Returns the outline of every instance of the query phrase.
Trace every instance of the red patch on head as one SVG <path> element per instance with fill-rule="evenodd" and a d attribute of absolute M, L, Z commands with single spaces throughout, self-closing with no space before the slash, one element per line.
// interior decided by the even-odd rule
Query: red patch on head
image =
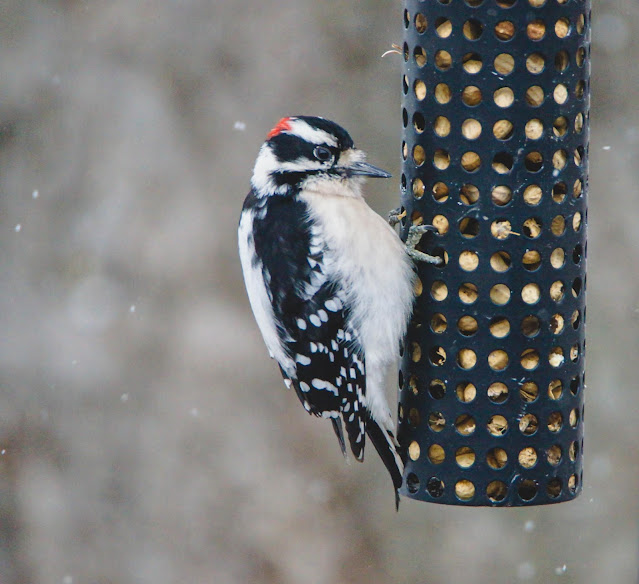
<path fill-rule="evenodd" d="M 279 134 L 284 131 L 291 131 L 292 128 L 290 124 L 290 117 L 285 117 L 280 120 L 276 125 L 267 135 L 267 140 Z"/>

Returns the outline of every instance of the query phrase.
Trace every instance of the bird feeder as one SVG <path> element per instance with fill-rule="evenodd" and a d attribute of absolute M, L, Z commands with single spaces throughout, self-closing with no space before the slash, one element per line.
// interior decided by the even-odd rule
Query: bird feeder
<path fill-rule="evenodd" d="M 577 0 L 403 0 L 402 205 L 406 212 L 401 233 L 405 239 L 410 225 L 432 224 L 438 231 L 424 236 L 420 250 L 443 257 L 442 266 L 419 264 L 414 315 L 404 343 L 401 363 L 398 436 L 405 465 L 403 496 L 423 501 L 472 506 L 517 506 L 553 503 L 575 499 L 582 487 L 584 392 L 588 123 L 589 110 L 590 2 Z"/>

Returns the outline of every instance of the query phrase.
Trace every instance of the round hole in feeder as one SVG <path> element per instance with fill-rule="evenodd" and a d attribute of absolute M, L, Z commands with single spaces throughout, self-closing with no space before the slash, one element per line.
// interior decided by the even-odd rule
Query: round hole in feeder
<path fill-rule="evenodd" d="M 504 185 L 498 185 L 493 188 L 491 195 L 491 199 L 494 204 L 498 206 L 503 206 L 508 204 L 512 199 L 512 190 L 508 186 Z"/>
<path fill-rule="evenodd" d="M 546 27 L 544 21 L 540 19 L 536 19 L 528 23 L 526 30 L 528 38 L 534 41 L 538 41 L 544 38 L 546 31 Z"/>
<path fill-rule="evenodd" d="M 437 444 L 432 444 L 428 450 L 428 458 L 431 463 L 436 465 L 444 462 L 445 458 L 445 452 L 441 445 Z"/>
<path fill-rule="evenodd" d="M 581 165 L 583 161 L 584 154 L 584 150 L 583 146 L 578 146 L 574 151 L 574 162 L 576 166 L 581 166 Z"/>
<path fill-rule="evenodd" d="M 496 72 L 502 75 L 506 76 L 510 74 L 514 69 L 514 59 L 511 54 L 504 53 L 500 53 L 495 59 L 493 64 Z"/>
<path fill-rule="evenodd" d="M 443 71 L 447 70 L 451 67 L 452 63 L 452 58 L 449 52 L 442 50 L 438 50 L 435 55 L 435 64 L 437 68 Z"/>
<path fill-rule="evenodd" d="M 417 133 L 421 133 L 424 131 L 425 127 L 425 120 L 423 115 L 419 112 L 415 112 L 413 115 L 413 124 L 415 129 Z"/>
<path fill-rule="evenodd" d="M 408 124 L 408 114 L 406 109 L 404 108 L 402 111 L 402 119 L 403 127 L 406 128 Z"/>
<path fill-rule="evenodd" d="M 577 426 L 579 419 L 579 415 L 578 410 L 575 408 L 570 411 L 569 416 L 569 423 L 572 428 L 574 428 Z"/>
<path fill-rule="evenodd" d="M 441 38 L 447 38 L 451 35 L 452 31 L 452 24 L 450 20 L 443 17 L 440 17 L 435 20 L 435 26 L 436 34 Z"/>
<path fill-rule="evenodd" d="M 569 19 L 565 17 L 560 17 L 555 23 L 554 29 L 555 33 L 558 38 L 564 38 L 569 35 L 570 29 L 570 23 Z"/>
<path fill-rule="evenodd" d="M 507 494 L 507 487 L 505 483 L 501 481 L 491 481 L 487 486 L 486 490 L 486 494 L 491 502 L 497 503 L 503 501 Z"/>
<path fill-rule="evenodd" d="M 560 236 L 564 234 L 565 230 L 565 218 L 561 215 L 557 215 L 552 219 L 551 226 L 551 232 L 556 236 Z"/>
<path fill-rule="evenodd" d="M 419 426 L 421 420 L 419 412 L 416 408 L 411 408 L 409 412 L 409 414 L 408 418 L 409 424 L 413 429 L 417 428 L 417 426 Z"/>
<path fill-rule="evenodd" d="M 537 151 L 533 151 L 526 154 L 524 161 L 525 168 L 530 172 L 538 172 L 542 169 L 543 165 L 543 155 Z"/>
<path fill-rule="evenodd" d="M 579 328 L 580 322 L 580 314 L 579 310 L 575 310 L 572 315 L 571 318 L 571 324 L 573 328 L 575 330 Z"/>
<path fill-rule="evenodd" d="M 416 276 L 414 286 L 414 292 L 416 297 L 420 297 L 423 292 L 423 284 L 420 278 Z"/>
<path fill-rule="evenodd" d="M 550 413 L 548 417 L 547 424 L 548 429 L 552 432 L 555 433 L 559 432 L 562 428 L 563 424 L 563 416 L 559 411 L 555 411 Z"/>
<path fill-rule="evenodd" d="M 477 321 L 474 317 L 467 315 L 461 317 L 458 321 L 457 326 L 460 333 L 465 336 L 471 336 L 476 333 L 478 329 L 478 325 Z"/>
<path fill-rule="evenodd" d="M 565 287 L 563 281 L 554 281 L 550 288 L 550 298 L 556 302 L 560 302 L 563 298 L 565 293 Z"/>
<path fill-rule="evenodd" d="M 502 41 L 510 41 L 514 37 L 515 33 L 515 27 L 513 23 L 509 21 L 500 21 L 495 25 L 494 29 L 494 33 L 497 38 Z"/>
<path fill-rule="evenodd" d="M 506 466 L 508 459 L 507 453 L 504 449 L 496 447 L 489 450 L 486 455 L 486 461 L 489 466 L 494 469 L 497 470 L 504 468 Z"/>
<path fill-rule="evenodd" d="M 428 480 L 426 489 L 430 495 L 434 498 L 438 498 L 443 495 L 445 486 L 443 481 L 436 477 L 432 477 Z"/>
<path fill-rule="evenodd" d="M 479 189 L 475 185 L 469 184 L 463 184 L 460 190 L 460 199 L 464 205 L 473 205 L 478 201 L 479 197 Z"/>
<path fill-rule="evenodd" d="M 425 153 L 424 148 L 420 145 L 416 145 L 413 149 L 413 158 L 414 162 L 417 166 L 421 166 L 425 160 Z"/>
<path fill-rule="evenodd" d="M 532 381 L 525 381 L 520 387 L 519 393 L 521 400 L 525 403 L 531 403 L 537 400 L 539 394 L 538 387 L 536 383 Z"/>
<path fill-rule="evenodd" d="M 457 465 L 461 468 L 469 468 L 475 463 L 476 456 L 472 448 L 466 446 L 462 446 L 456 450 L 455 454 L 455 458 Z"/>
<path fill-rule="evenodd" d="M 540 53 L 533 53 L 527 57 L 526 62 L 526 68 L 530 73 L 534 74 L 538 74 L 542 73 L 545 68 L 545 57 Z"/>
<path fill-rule="evenodd" d="M 568 91 L 567 87 L 563 84 L 558 84 L 555 88 L 553 92 L 553 97 L 554 101 L 558 104 L 563 104 L 567 101 L 568 97 Z"/>
<path fill-rule="evenodd" d="M 447 117 L 442 116 L 438 116 L 434 121 L 433 125 L 434 133 L 441 137 L 446 137 L 450 132 L 451 126 L 450 122 Z"/>
<path fill-rule="evenodd" d="M 555 203 L 561 204 L 565 199 L 566 194 L 567 190 L 566 184 L 562 182 L 558 182 L 553 187 L 552 194 L 552 198 Z"/>
<path fill-rule="evenodd" d="M 526 447 L 519 451 L 518 457 L 518 461 L 520 465 L 524 468 L 528 469 L 532 468 L 536 465 L 538 457 L 536 450 L 532 447 Z"/>
<path fill-rule="evenodd" d="M 579 47 L 576 54 L 575 60 L 578 67 L 583 67 L 584 62 L 586 57 L 586 52 L 584 47 Z"/>
<path fill-rule="evenodd" d="M 476 389 L 475 385 L 469 382 L 462 382 L 457 385 L 456 390 L 456 395 L 458 400 L 463 403 L 470 403 L 475 399 L 476 395 Z"/>
<path fill-rule="evenodd" d="M 411 355 L 411 359 L 416 363 L 420 361 L 421 359 L 422 354 L 421 347 L 418 342 L 412 342 L 411 347 L 412 350 Z"/>
<path fill-rule="evenodd" d="M 420 456 L 420 448 L 419 444 L 415 441 L 412 441 L 410 444 L 408 449 L 409 457 L 414 461 L 418 460 Z"/>
<path fill-rule="evenodd" d="M 541 234 L 542 228 L 541 219 L 534 217 L 530 217 L 524 221 L 522 228 L 523 235 L 529 238 L 534 239 L 538 238 Z"/>
<path fill-rule="evenodd" d="M 443 380 L 437 379 L 430 380 L 428 392 L 433 399 L 441 399 L 445 396 L 446 390 L 446 385 Z"/>
<path fill-rule="evenodd" d="M 403 141 L 402 144 L 402 156 L 403 160 L 406 160 L 408 157 L 408 147 L 405 141 Z"/>
<path fill-rule="evenodd" d="M 474 140 L 478 138 L 481 134 L 482 128 L 480 122 L 475 119 L 470 118 L 465 120 L 462 124 L 462 134 L 466 139 L 470 140 Z"/>
<path fill-rule="evenodd" d="M 546 493 L 550 499 L 554 499 L 560 496 L 562 490 L 562 486 L 561 479 L 556 477 L 549 480 L 546 489 Z"/>
<path fill-rule="evenodd" d="M 569 356 L 570 354 L 570 360 L 573 362 L 577 362 L 579 357 L 579 346 L 577 345 L 572 345 L 570 349 Z"/>
<path fill-rule="evenodd" d="M 420 68 L 425 66 L 427 61 L 427 55 L 425 50 L 421 46 L 417 45 L 413 51 L 415 62 Z"/>
<path fill-rule="evenodd" d="M 494 156 L 492 164 L 492 168 L 499 174 L 506 174 L 510 172 L 513 166 L 513 158 L 511 154 L 506 152 L 499 152 Z"/>
<path fill-rule="evenodd" d="M 434 346 L 429 349 L 429 359 L 433 366 L 440 366 L 444 364 L 447 357 L 446 352 L 444 348 L 440 346 Z"/>
<path fill-rule="evenodd" d="M 407 9 L 404 9 L 403 16 L 404 27 L 407 28 L 410 24 L 410 15 Z"/>
<path fill-rule="evenodd" d="M 547 0 L 528 0 L 530 5 L 535 8 L 541 7 L 545 4 Z M 567 0 L 558 0 L 558 3 L 562 3 L 566 1 Z"/>
<path fill-rule="evenodd" d="M 409 48 L 407 43 L 405 42 L 404 41 L 403 49 L 403 53 L 404 61 L 407 62 L 409 58 L 410 53 L 409 52 Z"/>
<path fill-rule="evenodd" d="M 521 352 L 520 359 L 520 363 L 523 368 L 530 371 L 535 369 L 539 365 L 540 357 L 539 353 L 536 349 L 528 348 Z"/>
<path fill-rule="evenodd" d="M 476 285 L 472 283 L 463 283 L 460 287 L 458 292 L 459 298 L 463 304 L 472 304 L 477 300 L 478 296 L 478 290 Z"/>
<path fill-rule="evenodd" d="M 423 214 L 419 211 L 416 210 L 411 213 L 411 221 L 412 225 L 422 225 L 424 222 L 423 218 Z"/>
<path fill-rule="evenodd" d="M 496 0 L 497 5 L 501 8 L 507 9 L 512 7 L 516 2 L 518 0 Z"/>
<path fill-rule="evenodd" d="M 465 3 L 469 6 L 474 8 L 480 6 L 483 2 L 485 0 L 465 0 Z"/>
<path fill-rule="evenodd" d="M 534 184 L 535 185 L 529 185 L 524 191 L 523 195 L 523 199 L 525 203 L 531 206 L 535 206 L 539 204 L 542 198 L 542 190 L 538 185 Z"/>
<path fill-rule="evenodd" d="M 573 196 L 574 198 L 578 198 L 582 196 L 583 189 L 582 185 L 582 181 L 580 179 L 576 179 L 573 186 Z"/>
<path fill-rule="evenodd" d="M 434 333 L 441 334 L 446 330 L 447 326 L 447 319 L 443 314 L 439 313 L 435 313 L 431 319 L 431 329 Z"/>
<path fill-rule="evenodd" d="M 562 50 L 555 55 L 554 62 L 555 69 L 559 72 L 563 72 L 568 68 L 569 64 L 569 56 L 566 50 Z"/>
<path fill-rule="evenodd" d="M 522 321 L 521 330 L 524 335 L 528 337 L 534 337 L 539 333 L 541 326 L 539 319 L 533 315 L 527 315 Z"/>
<path fill-rule="evenodd" d="M 466 414 L 461 414 L 455 421 L 455 427 L 457 432 L 462 435 L 466 436 L 470 435 L 474 432 L 476 428 L 476 424 L 474 419 L 470 415 Z"/>
<path fill-rule="evenodd" d="M 416 98 L 420 101 L 424 100 L 426 96 L 427 90 L 426 84 L 421 80 L 416 80 L 413 88 Z"/>
<path fill-rule="evenodd" d="M 463 24 L 462 31 L 464 36 L 469 40 L 476 40 L 480 38 L 482 34 L 483 30 L 483 26 L 479 20 L 473 19 L 469 19 Z"/>
<path fill-rule="evenodd" d="M 423 34 L 427 28 L 427 20 L 425 16 L 421 13 L 417 13 L 415 17 L 415 28 L 419 34 Z"/>
<path fill-rule="evenodd" d="M 441 203 L 445 202 L 448 198 L 449 192 L 448 186 L 442 182 L 436 182 L 433 187 L 432 191 L 433 193 L 433 197 L 437 203 Z"/>
<path fill-rule="evenodd" d="M 560 347 L 553 347 L 549 353 L 548 361 L 551 366 L 555 368 L 561 367 L 564 364 L 565 360 L 563 349 Z"/>
<path fill-rule="evenodd" d="M 482 94 L 480 89 L 476 86 L 465 86 L 462 92 L 462 102 L 469 107 L 473 107 L 478 105 L 482 100 Z"/>
<path fill-rule="evenodd" d="M 576 133 L 581 133 L 583 129 L 583 115 L 584 114 L 580 113 L 575 117 L 575 121 L 574 125 Z"/>
<path fill-rule="evenodd" d="M 549 324 L 549 328 L 551 332 L 555 335 L 559 335 L 563 332 L 564 326 L 564 317 L 558 313 L 553 315 L 550 319 Z"/>
<path fill-rule="evenodd" d="M 582 217 L 580 212 L 576 212 L 573 217 L 572 223 L 573 229 L 576 233 L 580 230 Z"/>
<path fill-rule="evenodd" d="M 582 34 L 584 33 L 585 25 L 585 18 L 584 14 L 580 14 L 577 19 L 576 26 L 577 33 L 581 35 Z"/>
<path fill-rule="evenodd" d="M 510 323 L 507 318 L 498 316 L 493 318 L 490 323 L 489 328 L 491 335 L 497 338 L 504 338 L 509 334 L 510 330 Z"/>
<path fill-rule="evenodd" d="M 531 479 L 523 479 L 519 485 L 517 491 L 520 498 L 525 501 L 530 501 L 534 499 L 538 492 L 538 486 L 537 482 Z"/>
<path fill-rule="evenodd" d="M 497 121 L 493 126 L 493 135 L 498 139 L 503 141 L 507 140 L 511 138 L 513 134 L 513 124 L 508 120 L 503 119 Z"/>
<path fill-rule="evenodd" d="M 580 263 L 582 258 L 583 250 L 582 246 L 579 243 L 573 250 L 572 256 L 573 262 L 573 263 L 578 264 Z"/>
<path fill-rule="evenodd" d="M 564 116 L 559 116 L 554 120 L 553 125 L 553 132 L 555 136 L 559 137 L 563 137 L 567 133 L 568 127 L 568 119 Z"/>
<path fill-rule="evenodd" d="M 450 164 L 450 154 L 445 150 L 441 149 L 437 149 L 434 154 L 433 161 L 434 166 L 440 170 L 445 170 Z"/>
<path fill-rule="evenodd" d="M 539 300 L 541 295 L 541 291 L 539 286 L 535 283 L 530 283 L 525 285 L 522 289 L 521 294 L 522 300 L 527 304 L 536 304 Z"/>
<path fill-rule="evenodd" d="M 466 250 L 461 252 L 459 259 L 459 264 L 463 271 L 474 271 L 478 266 L 479 262 L 479 258 L 477 252 Z"/>
<path fill-rule="evenodd" d="M 445 235 L 449 230 L 449 222 L 447 218 L 443 215 L 435 215 L 432 221 L 432 225 L 436 228 L 439 235 Z"/>
<path fill-rule="evenodd" d="M 547 449 L 546 454 L 546 458 L 548 462 L 551 466 L 557 466 L 561 462 L 562 456 L 562 448 L 558 445 L 553 445 Z"/>
<path fill-rule="evenodd" d="M 504 284 L 497 284 L 491 288 L 490 293 L 490 297 L 493 303 L 500 306 L 507 304 L 510 299 L 511 292 L 509 288 Z"/>
<path fill-rule="evenodd" d="M 469 501 L 474 497 L 475 493 L 475 488 L 474 484 L 470 481 L 466 479 L 462 479 L 456 483 L 455 488 L 455 493 L 458 499 L 462 501 Z"/>
<path fill-rule="evenodd" d="M 443 430 L 445 426 L 445 419 L 442 413 L 433 411 L 435 412 L 429 412 L 428 423 L 430 429 L 435 432 L 439 432 Z"/>
<path fill-rule="evenodd" d="M 406 186 L 407 180 L 405 174 L 402 174 L 401 179 L 401 187 L 402 191 L 404 191 L 406 190 Z"/>
<path fill-rule="evenodd" d="M 461 165 L 464 170 L 470 173 L 475 172 L 478 170 L 481 164 L 481 160 L 478 154 L 470 151 L 463 154 L 461 160 Z"/>
<path fill-rule="evenodd" d="M 469 239 L 473 238 L 477 236 L 479 232 L 479 223 L 477 219 L 470 217 L 465 217 L 460 221 L 459 225 L 459 229 L 462 236 Z"/>
<path fill-rule="evenodd" d="M 443 83 L 438 83 L 435 88 L 435 98 L 438 103 L 443 104 L 447 104 L 451 100 L 452 94 L 450 88 L 447 84 Z"/>
<path fill-rule="evenodd" d="M 402 79 L 402 86 L 403 94 L 406 95 L 407 95 L 408 91 L 408 76 L 406 75 L 404 75 Z"/>
<path fill-rule="evenodd" d="M 490 264 L 492 269 L 497 272 L 502 273 L 506 271 L 510 268 L 511 264 L 511 260 L 510 256 L 507 252 L 503 251 L 498 251 L 493 254 L 490 259 Z"/>
<path fill-rule="evenodd" d="M 575 461 L 579 453 L 579 445 L 577 441 L 572 441 L 569 447 L 568 455 L 569 453 L 569 459 L 573 462 Z"/>
<path fill-rule="evenodd" d="M 406 479 L 407 488 L 410 494 L 414 494 L 419 491 L 420 483 L 418 478 L 416 474 L 410 473 Z"/>
<path fill-rule="evenodd" d="M 505 417 L 501 415 L 493 415 L 489 420 L 487 426 L 488 432 L 493 436 L 497 437 L 502 436 L 506 433 L 508 429 L 508 425 L 507 421 Z"/>
<path fill-rule="evenodd" d="M 525 96 L 526 104 L 532 107 L 537 107 L 541 106 L 544 100 L 544 92 L 542 88 L 538 84 L 530 87 L 526 91 Z"/>
<path fill-rule="evenodd" d="M 527 413 L 520 418 L 519 423 L 519 429 L 522 434 L 526 436 L 530 436 L 536 433 L 538 429 L 539 425 L 538 418 L 533 414 Z"/>
<path fill-rule="evenodd" d="M 464 348 L 460 349 L 457 355 L 457 362 L 460 367 L 465 370 L 472 369 L 476 364 L 477 360 L 477 356 L 475 352 L 470 349 Z"/>
<path fill-rule="evenodd" d="M 508 387 L 504 383 L 500 382 L 494 382 L 488 387 L 487 391 L 487 395 L 490 401 L 494 403 L 499 404 L 504 403 L 508 399 L 509 393 Z"/>
<path fill-rule="evenodd" d="M 462 58 L 462 66 L 465 72 L 471 74 L 475 74 L 482 70 L 483 64 L 482 58 L 479 54 L 472 52 L 465 54 Z"/>
<path fill-rule="evenodd" d="M 413 194 L 416 199 L 420 199 L 424 194 L 425 190 L 425 186 L 423 182 L 420 178 L 415 178 L 412 182 L 412 190 Z"/>
<path fill-rule="evenodd" d="M 526 124 L 525 129 L 525 133 L 527 138 L 533 140 L 537 140 L 542 137 L 543 133 L 543 124 L 540 119 L 535 118 L 530 120 Z"/>
<path fill-rule="evenodd" d="M 522 259 L 522 263 L 524 267 L 527 271 L 535 271 L 540 267 L 541 263 L 541 257 L 540 253 L 536 250 L 527 250 L 524 254 Z"/>
<path fill-rule="evenodd" d="M 580 383 L 579 378 L 580 377 L 576 376 L 571 379 L 570 384 L 570 390 L 572 395 L 574 396 L 578 394 L 580 387 Z"/>
<path fill-rule="evenodd" d="M 503 350 L 499 349 L 491 352 L 488 356 L 488 364 L 490 368 L 494 371 L 501 371 L 505 369 L 508 365 L 509 359 L 508 354 Z"/>
<path fill-rule="evenodd" d="M 511 106 L 514 101 L 514 94 L 513 90 L 509 87 L 501 87 L 496 90 L 493 95 L 493 98 L 496 105 L 501 108 L 507 108 Z"/>

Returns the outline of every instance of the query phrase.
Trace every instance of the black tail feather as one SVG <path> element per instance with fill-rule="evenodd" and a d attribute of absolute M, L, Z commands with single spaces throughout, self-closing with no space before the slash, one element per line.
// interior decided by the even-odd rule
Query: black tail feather
<path fill-rule="evenodd" d="M 341 450 L 344 457 L 347 456 L 344 436 L 343 432 L 341 419 L 338 417 L 332 417 L 331 420 L 334 431 L 338 439 Z"/>
<path fill-rule="evenodd" d="M 399 490 L 403 484 L 402 473 L 400 466 L 399 457 L 396 450 L 392 433 L 383 430 L 375 420 L 368 416 L 366 427 L 366 431 L 370 439 L 391 476 L 393 482 L 397 510 L 399 506 Z"/>

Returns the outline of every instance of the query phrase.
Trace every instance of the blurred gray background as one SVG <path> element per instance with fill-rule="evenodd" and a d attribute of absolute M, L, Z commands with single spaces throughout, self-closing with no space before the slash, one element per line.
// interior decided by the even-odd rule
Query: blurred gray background
<path fill-rule="evenodd" d="M 364 464 L 345 464 L 328 424 L 305 415 L 294 395 L 286 392 L 249 311 L 236 252 L 236 225 L 257 150 L 267 131 L 283 114 L 320 114 L 344 124 L 373 162 L 399 175 L 400 56 L 379 56 L 402 37 L 399 1 L 221 0 L 4 0 L 0 2 L 0 516 L 0 583 L 216 583 L 511 583 L 515 582 L 636 583 L 638 559 L 639 461 L 637 418 L 639 200 L 638 5 L 632 0 L 597 0 L 593 16 L 588 365 L 585 489 L 578 501 L 550 507 L 508 510 L 450 508 L 405 500 L 396 515 L 387 473 L 375 455 Z M 397 180 L 369 184 L 369 203 L 383 215 L 397 203 Z"/>

